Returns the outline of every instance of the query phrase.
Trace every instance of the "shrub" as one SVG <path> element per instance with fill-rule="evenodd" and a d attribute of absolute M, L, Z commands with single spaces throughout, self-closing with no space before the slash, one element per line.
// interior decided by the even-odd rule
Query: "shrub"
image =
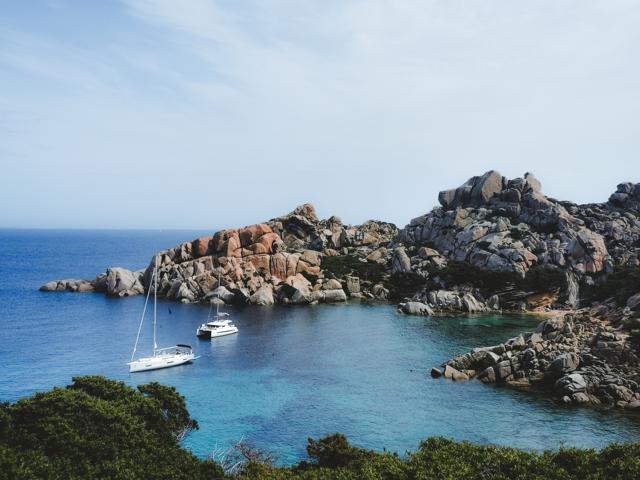
<path fill-rule="evenodd" d="M 516 273 L 512 272 L 493 271 L 483 270 L 467 262 L 450 262 L 437 274 L 447 287 L 466 284 L 488 291 L 497 291 L 519 282 L 520 278 Z"/>
<path fill-rule="evenodd" d="M 0 444 L 4 464 L 2 470 L 12 472 L 11 478 L 95 478 L 204 479 L 221 478 L 221 469 L 212 462 L 204 462 L 179 446 L 178 437 L 185 429 L 196 428 L 197 424 L 190 417 L 184 405 L 184 399 L 172 388 L 157 384 L 141 385 L 137 391 L 121 382 L 108 380 L 102 377 L 78 377 L 67 389 L 59 388 L 24 399 L 1 410 L 0 422 L 7 431 Z"/>
<path fill-rule="evenodd" d="M 337 433 L 319 440 L 315 440 L 309 437 L 308 441 L 307 452 L 310 458 L 314 460 L 318 466 L 332 468 L 343 467 L 355 462 L 362 460 L 365 456 L 365 451 L 351 446 L 344 435 Z"/>
<path fill-rule="evenodd" d="M 352 274 L 359 277 L 364 280 L 375 282 L 379 281 L 385 273 L 384 266 L 374 262 L 363 262 L 353 256 L 345 255 L 339 256 L 323 256 L 321 263 L 321 268 L 339 277 Z"/>
<path fill-rule="evenodd" d="M 431 438 L 421 443 L 417 451 L 407 453 L 403 459 L 394 453 L 372 451 L 352 446 L 344 435 L 337 433 L 318 440 L 309 438 L 307 449 L 309 460 L 290 467 L 273 465 L 270 454 L 246 445 L 240 451 L 243 467 L 226 474 L 217 462 L 199 459 L 178 445 L 176 433 L 197 426 L 184 406 L 184 399 L 172 388 L 153 383 L 133 389 L 124 384 L 99 377 L 79 377 L 66 389 L 59 388 L 21 400 L 14 404 L 0 404 L 0 479 L 22 480 L 47 478 L 54 479 L 183 479 L 187 480 L 240 479 L 326 480 L 335 479 L 396 479 L 534 480 L 551 479 L 576 480 L 627 479 L 640 478 L 640 444 L 614 444 L 602 450 L 568 448 L 540 453 L 490 445 L 480 445 L 441 438 Z"/>
<path fill-rule="evenodd" d="M 527 272 L 524 279 L 517 283 L 523 290 L 541 292 L 539 291 L 550 291 L 562 289 L 566 284 L 566 278 L 565 274 L 562 270 L 542 265 L 531 267 Z"/>
<path fill-rule="evenodd" d="M 429 283 L 428 279 L 414 272 L 397 272 L 391 275 L 389 283 L 390 283 L 390 299 L 399 299 L 411 296 L 418 291 L 425 285 Z"/>

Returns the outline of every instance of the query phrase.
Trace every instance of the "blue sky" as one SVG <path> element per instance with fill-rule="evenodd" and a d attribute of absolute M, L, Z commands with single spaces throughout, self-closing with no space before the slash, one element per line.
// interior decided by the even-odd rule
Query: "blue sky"
<path fill-rule="evenodd" d="M 620 181 L 640 181 L 640 3 L 636 1 L 546 0 L 522 3 L 505 0 L 322 0 L 234 0 L 0 1 L 0 227 L 159 228 L 211 228 L 249 224 L 282 214 L 305 202 L 313 202 L 323 218 L 335 214 L 351 224 L 378 217 L 402 225 L 437 204 L 437 191 L 462 184 L 467 178 L 493 168 L 512 178 L 533 171 L 549 196 L 581 202 L 604 201 Z"/>

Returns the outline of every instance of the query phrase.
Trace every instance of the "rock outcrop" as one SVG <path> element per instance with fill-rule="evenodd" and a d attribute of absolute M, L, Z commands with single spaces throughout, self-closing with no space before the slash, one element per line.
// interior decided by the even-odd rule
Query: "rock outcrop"
<path fill-rule="evenodd" d="M 391 223 L 370 221 L 358 226 L 345 225 L 336 216 L 320 221 L 313 206 L 305 203 L 288 214 L 263 223 L 236 229 L 221 230 L 212 235 L 195 239 L 154 255 L 145 271 L 134 272 L 121 268 L 110 268 L 94 280 L 66 280 L 44 284 L 42 291 L 100 291 L 112 296 L 126 296 L 144 293 L 150 284 L 155 258 L 159 261 L 158 294 L 169 299 L 185 303 L 208 301 L 223 301 L 227 303 L 249 303 L 257 305 L 288 304 L 302 304 L 322 302 L 342 302 L 350 298 L 386 299 L 389 290 L 377 285 L 391 261 L 391 252 L 385 248 L 397 234 L 397 228 Z M 369 264 L 378 266 L 377 273 L 368 278 L 367 268 Z M 332 257 L 335 261 L 328 266 L 322 266 L 325 257 Z M 366 260 L 373 255 L 374 260 Z M 364 278 L 358 276 L 362 271 Z"/>
<path fill-rule="evenodd" d="M 640 360 L 637 346 L 628 341 L 628 336 L 622 329 L 599 317 L 602 313 L 595 309 L 581 311 L 574 314 L 565 314 L 542 321 L 533 332 L 527 332 L 494 346 L 475 348 L 470 352 L 456 357 L 443 364 L 445 369 L 450 367 L 482 382 L 547 393 L 562 403 L 571 404 L 583 404 L 634 409 L 640 407 Z"/>
<path fill-rule="evenodd" d="M 345 225 L 336 215 L 322 221 L 311 204 L 301 205 L 288 214 L 257 224 L 235 229 L 225 229 L 156 254 L 160 261 L 159 294 L 178 302 L 210 301 L 219 285 L 226 288 L 225 302 L 243 302 L 266 305 L 273 303 L 299 304 L 350 299 L 397 300 L 401 312 L 420 315 L 459 312 L 472 313 L 503 310 L 538 311 L 549 309 L 576 308 L 584 304 L 584 292 L 595 289 L 617 266 L 640 266 L 640 211 L 638 207 L 640 184 L 621 183 L 607 203 L 582 205 L 558 201 L 544 196 L 540 182 L 529 172 L 521 178 L 507 179 L 498 172 L 490 171 L 482 175 L 473 177 L 457 188 L 441 192 L 438 198 L 440 206 L 412 220 L 399 232 L 393 224 L 371 220 L 358 226 Z M 143 273 L 114 268 L 92 280 L 63 280 L 42 285 L 45 291 L 97 291 L 116 296 L 136 295 L 145 291 L 150 281 L 151 266 Z"/>
<path fill-rule="evenodd" d="M 622 183 L 617 186 L 617 190 L 610 197 L 608 203 L 615 207 L 625 209 L 634 210 L 640 213 L 640 183 L 633 184 L 633 183 L 628 182 L 626 183 Z"/>
<path fill-rule="evenodd" d="M 639 184 L 621 184 L 607 203 L 584 205 L 562 202 L 546 197 L 541 190 L 541 184 L 530 172 L 519 178 L 509 180 L 495 171 L 490 171 L 481 176 L 472 177 L 460 187 L 441 192 L 438 199 L 441 205 L 430 212 L 415 218 L 401 231 L 391 246 L 394 250 L 392 266 L 394 273 L 415 276 L 415 292 L 407 298 L 412 301 L 424 303 L 434 310 L 482 311 L 503 308 L 511 310 L 541 310 L 545 308 L 574 308 L 580 305 L 582 289 L 594 286 L 618 265 L 638 265 L 640 256 L 640 211 L 638 207 Z M 451 275 L 452 266 L 470 265 L 469 275 Z M 544 281 L 532 282 L 529 277 L 540 277 L 545 275 L 560 279 L 544 288 Z M 472 277 L 474 271 L 485 276 L 484 282 Z M 442 298 L 437 291 L 451 291 Z"/>

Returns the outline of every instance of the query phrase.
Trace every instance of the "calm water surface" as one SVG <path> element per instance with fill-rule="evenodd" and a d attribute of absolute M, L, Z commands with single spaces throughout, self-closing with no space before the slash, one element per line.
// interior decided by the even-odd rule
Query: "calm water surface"
<path fill-rule="evenodd" d="M 77 277 L 91 278 L 108 266 L 122 266 L 133 269 L 144 267 L 154 252 L 208 232 L 0 230 L 0 400 L 13 401 L 26 395 L 70 382 L 73 375 L 100 374 L 134 384 L 156 381 L 175 386 L 186 396 L 189 410 L 202 427 L 185 442 L 198 455 L 205 456 L 213 447 L 230 445 L 243 437 L 278 454 L 282 462 L 292 462 L 303 456 L 306 438 L 342 431 L 358 446 L 402 452 L 416 448 L 420 440 L 436 435 L 485 443 L 494 443 L 532 449 L 556 448 L 560 445 L 601 447 L 615 441 L 640 441 L 640 420 L 635 416 L 559 407 L 539 397 L 483 385 L 479 382 L 456 383 L 429 378 L 429 368 L 473 346 L 496 343 L 536 324 L 538 319 L 525 316 L 440 319 L 399 316 L 392 306 L 351 304 L 335 306 L 229 308 L 241 333 L 212 342 L 195 339 L 195 327 L 205 319 L 208 307 L 159 302 L 159 344 L 168 346 L 180 342 L 192 342 L 201 357 L 192 365 L 129 375 L 127 367 L 144 299 L 140 297 L 115 300 L 99 294 L 43 293 L 36 289 L 50 279 Z M 141 342 L 144 349 L 150 350 L 151 324 L 147 322 Z"/>

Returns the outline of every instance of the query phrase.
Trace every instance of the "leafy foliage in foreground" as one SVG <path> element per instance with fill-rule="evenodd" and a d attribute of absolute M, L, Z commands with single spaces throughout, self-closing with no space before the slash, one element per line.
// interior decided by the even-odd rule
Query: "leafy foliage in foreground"
<path fill-rule="evenodd" d="M 137 391 L 121 382 L 111 381 L 101 377 L 79 377 L 65 389 L 57 388 L 47 393 L 40 393 L 11 405 L 4 405 L 0 411 L 0 478 L 15 479 L 49 478 L 72 479 L 110 478 L 125 479 L 210 479 L 223 477 L 221 468 L 212 462 L 204 462 L 180 447 L 178 440 L 189 429 L 197 428 L 197 423 L 190 418 L 182 396 L 173 388 L 154 383 L 140 386 Z"/>
<path fill-rule="evenodd" d="M 432 438 L 422 443 L 416 452 L 408 453 L 405 459 L 393 453 L 380 453 L 352 447 L 344 436 L 336 434 L 318 441 L 310 439 L 307 451 L 313 462 L 302 462 L 295 467 L 285 468 L 268 467 L 254 464 L 246 467 L 243 478 L 284 480 L 295 479 L 386 479 L 409 480 L 417 479 L 514 480 L 544 480 L 548 479 L 577 480 L 630 479 L 640 478 L 640 444 L 612 445 L 600 452 L 595 450 L 563 448 L 556 452 L 534 453 L 506 447 L 484 446 L 438 438 Z"/>
<path fill-rule="evenodd" d="M 564 448 L 554 452 L 535 453 L 505 447 L 485 446 L 433 437 L 422 443 L 417 451 L 401 457 L 394 453 L 370 451 L 352 446 L 342 434 L 335 434 L 319 440 L 309 439 L 307 449 L 309 459 L 291 467 L 274 467 L 270 456 L 245 450 L 241 456 L 247 461 L 227 474 L 217 462 L 199 459 L 180 447 L 179 440 L 185 432 L 198 427 L 187 411 L 183 398 L 172 388 L 153 383 L 133 389 L 124 384 L 99 377 L 79 377 L 69 387 L 35 395 L 11 405 L 0 404 L 0 478 L 13 479 L 190 479 L 272 479 L 276 480 L 313 479 L 321 480 L 338 479 L 466 479 L 470 480 L 505 479 L 533 479 L 592 480 L 640 478 L 640 444 L 612 445 L 602 451 Z"/>

